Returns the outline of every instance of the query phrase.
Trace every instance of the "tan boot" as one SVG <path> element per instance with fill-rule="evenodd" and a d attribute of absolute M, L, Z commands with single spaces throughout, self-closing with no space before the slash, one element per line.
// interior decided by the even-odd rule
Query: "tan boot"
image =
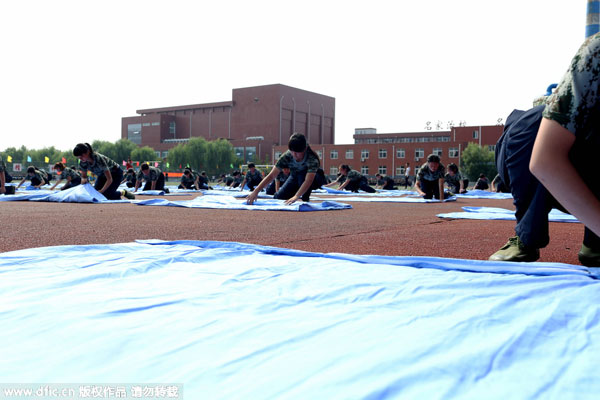
<path fill-rule="evenodd" d="M 496 261 L 505 261 L 528 262 L 532 262 L 538 260 L 540 256 L 539 249 L 527 247 L 521 241 L 518 236 L 509 238 L 506 244 L 489 258 L 489 260 Z"/>

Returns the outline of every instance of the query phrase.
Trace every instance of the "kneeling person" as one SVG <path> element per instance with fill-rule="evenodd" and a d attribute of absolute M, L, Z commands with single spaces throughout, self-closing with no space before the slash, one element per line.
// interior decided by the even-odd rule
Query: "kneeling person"
<path fill-rule="evenodd" d="M 418 193 L 426 199 L 430 199 L 435 198 L 440 200 L 444 200 L 444 186 L 445 167 L 440 162 L 440 157 L 434 154 L 430 154 L 427 159 L 427 161 L 419 170 L 415 187 Z"/>
<path fill-rule="evenodd" d="M 145 184 L 142 190 L 144 191 L 151 190 L 160 190 L 164 191 L 168 193 L 168 189 L 165 188 L 165 178 L 163 172 L 158 168 L 149 166 L 147 163 L 143 163 L 141 166 L 137 176 L 137 180 L 134 192 L 141 186 L 141 182 L 144 180 Z"/>
<path fill-rule="evenodd" d="M 288 149 L 279 159 L 270 172 L 247 197 L 247 203 L 252 205 L 258 196 L 259 192 L 271 182 L 285 168 L 290 168 L 290 176 L 275 194 L 273 198 L 286 200 L 285 204 L 289 205 L 300 199 L 308 203 L 312 189 L 319 188 L 323 183 L 323 174 L 318 173 L 320 168 L 320 161 L 318 155 L 310 148 L 304 135 L 300 133 L 294 133 L 290 138 L 288 144 Z"/>
<path fill-rule="evenodd" d="M 66 167 L 62 162 L 58 162 L 54 165 L 54 169 L 61 172 L 58 180 L 49 190 L 54 190 L 57 185 L 64 180 L 68 181 L 62 186 L 61 190 L 65 190 L 79 185 L 81 184 L 81 176 L 79 172 L 69 167 Z"/>

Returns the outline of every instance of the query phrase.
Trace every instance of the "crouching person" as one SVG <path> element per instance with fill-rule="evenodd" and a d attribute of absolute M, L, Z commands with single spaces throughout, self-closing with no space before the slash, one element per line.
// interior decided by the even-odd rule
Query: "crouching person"
<path fill-rule="evenodd" d="M 288 178 L 285 182 L 274 195 L 274 199 L 281 199 L 286 200 L 284 204 L 291 204 L 300 199 L 308 203 L 312 189 L 317 189 L 323 185 L 323 174 L 319 174 L 320 161 L 318 155 L 310 148 L 304 135 L 299 133 L 294 133 L 290 138 L 288 144 L 288 149 L 279 159 L 270 172 L 247 197 L 247 203 L 252 204 L 257 198 L 259 193 L 285 168 L 290 168 L 290 174 Z"/>

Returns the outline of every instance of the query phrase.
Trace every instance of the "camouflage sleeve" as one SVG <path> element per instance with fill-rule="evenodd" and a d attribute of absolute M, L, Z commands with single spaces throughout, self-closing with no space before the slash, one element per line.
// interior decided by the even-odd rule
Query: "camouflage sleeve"
<path fill-rule="evenodd" d="M 281 155 L 277 162 L 275 166 L 280 170 L 284 168 L 289 168 L 290 166 L 290 161 L 289 157 L 291 157 L 291 153 L 287 150 L 285 153 Z"/>
<path fill-rule="evenodd" d="M 544 117 L 555 121 L 574 134 L 581 130 L 586 125 L 590 115 L 598 107 L 598 94 L 600 78 L 600 34 L 596 34 L 585 41 L 573 59 L 566 73 L 562 79 L 555 92 L 549 99 L 543 114 Z"/>
<path fill-rule="evenodd" d="M 318 171 L 320 164 L 318 157 L 311 153 L 309 153 L 307 159 L 306 164 L 307 162 L 307 173 L 315 173 Z"/>

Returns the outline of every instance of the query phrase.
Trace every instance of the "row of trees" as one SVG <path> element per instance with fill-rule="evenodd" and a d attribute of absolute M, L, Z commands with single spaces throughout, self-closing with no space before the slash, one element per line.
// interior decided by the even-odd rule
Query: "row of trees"
<path fill-rule="evenodd" d="M 210 176 L 228 172 L 233 168 L 240 165 L 243 161 L 236 156 L 233 147 L 227 140 L 223 139 L 212 141 L 207 141 L 203 138 L 199 137 L 190 139 L 187 143 L 178 145 L 169 151 L 167 158 L 163 159 L 157 156 L 155 150 L 148 146 L 140 147 L 126 139 L 121 139 L 115 142 L 97 140 L 91 143 L 94 151 L 103 154 L 119 163 L 129 160 L 144 162 L 144 161 L 159 162 L 161 168 L 165 171 L 178 171 L 188 166 L 196 170 L 205 170 Z M 24 145 L 19 148 L 11 147 L 0 153 L 3 160 L 26 165 L 32 165 L 43 166 L 65 160 L 67 165 L 78 165 L 78 159 L 72 154 L 72 150 L 60 151 L 53 146 L 40 149 L 27 149 Z"/>
<path fill-rule="evenodd" d="M 491 180 L 497 175 L 497 170 L 495 162 L 495 153 L 474 143 L 469 143 L 467 147 L 462 151 L 461 158 L 461 165 L 459 166 L 462 174 L 469 178 L 471 182 L 475 182 L 481 173 L 482 173 Z"/>

